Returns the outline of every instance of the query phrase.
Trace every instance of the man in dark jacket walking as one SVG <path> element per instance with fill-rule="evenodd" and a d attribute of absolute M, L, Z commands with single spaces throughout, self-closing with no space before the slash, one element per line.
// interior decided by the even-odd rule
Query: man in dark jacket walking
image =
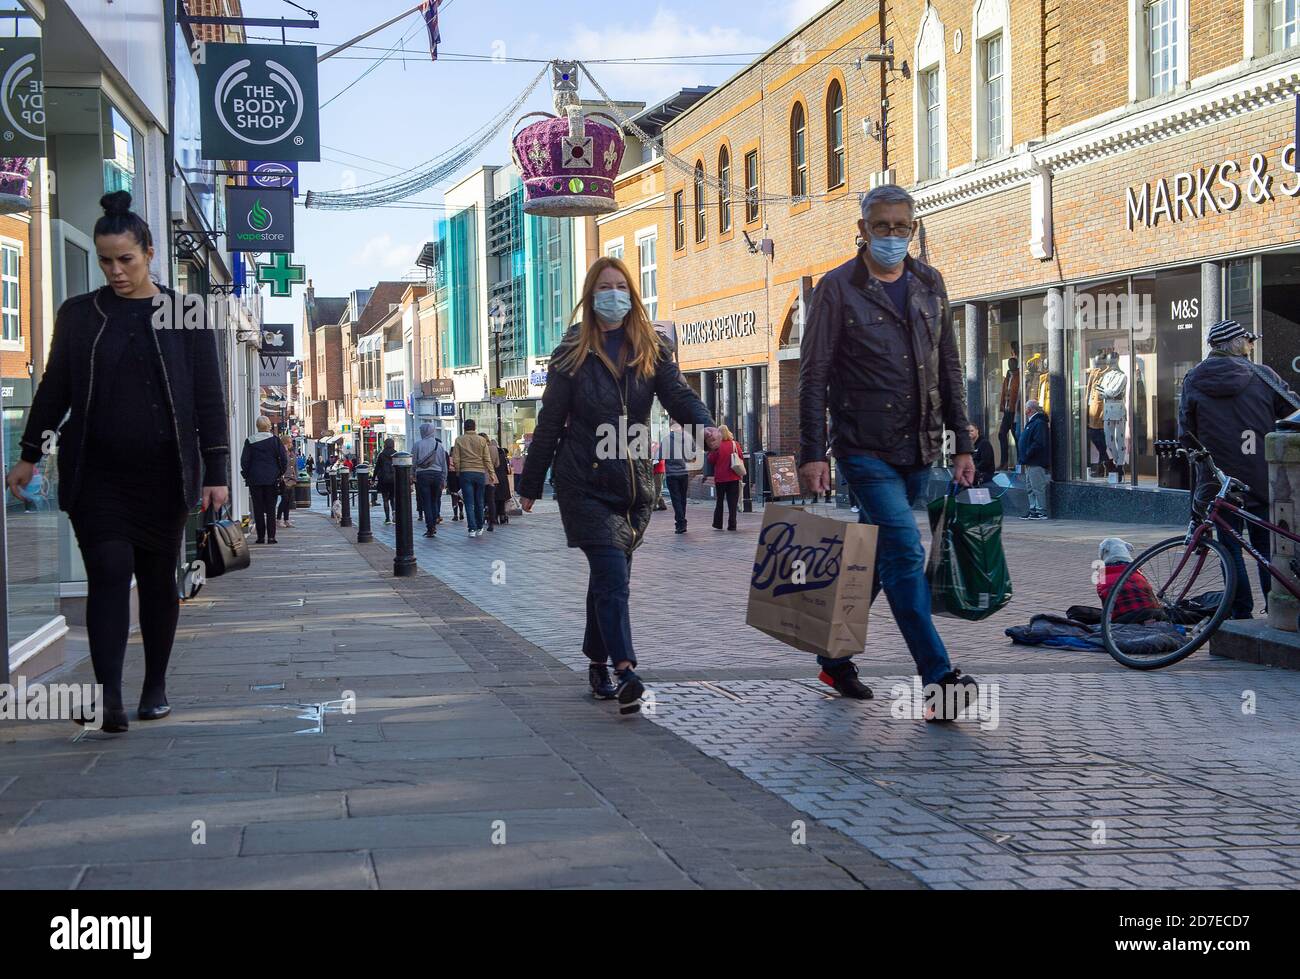
<path fill-rule="evenodd" d="M 954 480 L 969 487 L 976 477 L 964 395 L 964 377 L 943 279 L 937 270 L 907 255 L 916 226 L 912 196 L 896 185 L 881 185 L 863 196 L 858 230 L 865 244 L 852 260 L 826 274 L 816 288 L 801 343 L 800 383 L 801 481 L 814 494 L 831 489 L 827 452 L 826 415 L 829 408 L 832 452 L 860 508 L 859 520 L 879 527 L 872 598 L 882 587 L 924 684 L 941 686 L 943 703 L 963 709 L 978 697 L 974 680 L 954 669 L 932 621 L 930 588 L 925 573 L 925 553 L 910 504 L 929 483 L 929 467 L 942 451 L 945 428 L 955 436 Z M 819 659 L 822 680 L 848 698 L 871 699 L 871 691 L 859 681 L 852 659 Z M 947 711 L 935 712 L 933 720 L 952 720 Z"/>
<path fill-rule="evenodd" d="M 1027 421 L 1017 440 L 1019 447 L 1021 465 L 1025 474 L 1030 508 L 1023 518 L 1037 520 L 1048 519 L 1046 503 L 1050 466 L 1050 439 L 1048 418 L 1037 400 L 1031 399 L 1026 402 Z"/>
<path fill-rule="evenodd" d="M 1191 435 L 1209 450 L 1221 471 L 1249 485 L 1244 508 L 1257 516 L 1268 519 L 1268 466 L 1264 453 L 1265 435 L 1274 429 L 1275 421 L 1296 409 L 1296 395 L 1270 367 L 1252 363 L 1255 337 L 1234 320 L 1225 320 L 1212 327 L 1207 338 L 1210 349 L 1205 359 L 1184 376 L 1178 416 L 1178 436 Z M 1231 612 L 1234 619 L 1250 619 L 1253 612 L 1253 599 L 1241 549 L 1237 542 L 1220 533 L 1219 538 L 1231 556 L 1237 569 L 1237 585 Z M 1269 556 L 1271 539 L 1268 531 L 1250 524 L 1249 538 L 1253 548 Z M 1207 471 L 1194 473 L 1197 488 L 1207 492 L 1212 480 Z M 1260 587 L 1266 602 L 1270 587 L 1270 575 L 1260 568 Z M 1235 519 L 1238 532 L 1246 521 Z"/>
<path fill-rule="evenodd" d="M 258 544 L 276 544 L 276 524 L 274 516 L 281 477 L 288 465 L 288 456 L 283 444 L 271 432 L 271 422 L 265 415 L 256 419 L 256 432 L 248 437 L 241 454 L 240 467 L 245 483 L 249 486 Z"/>

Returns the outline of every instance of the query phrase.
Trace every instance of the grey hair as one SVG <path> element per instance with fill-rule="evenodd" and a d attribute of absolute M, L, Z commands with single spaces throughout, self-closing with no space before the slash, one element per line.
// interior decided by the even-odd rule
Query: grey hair
<path fill-rule="evenodd" d="M 896 184 L 882 184 L 872 189 L 861 197 L 861 214 L 863 221 L 868 220 L 871 208 L 878 204 L 906 204 L 914 217 L 915 211 L 915 202 L 912 196 L 902 187 Z"/>
<path fill-rule="evenodd" d="M 1103 563 L 1108 564 L 1123 562 L 1127 563 L 1132 561 L 1134 556 L 1132 546 L 1125 540 L 1115 537 L 1108 537 L 1101 541 L 1099 547 L 1099 557 Z"/>
<path fill-rule="evenodd" d="M 1249 337 L 1243 336 L 1238 336 L 1223 343 L 1210 345 L 1212 352 L 1228 356 L 1248 356 Z"/>

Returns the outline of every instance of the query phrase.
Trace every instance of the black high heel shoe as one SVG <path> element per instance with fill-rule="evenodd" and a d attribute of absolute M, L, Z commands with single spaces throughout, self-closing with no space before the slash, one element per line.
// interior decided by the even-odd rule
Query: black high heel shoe
<path fill-rule="evenodd" d="M 171 713 L 171 707 L 166 702 L 158 705 L 150 707 L 146 707 L 142 706 L 138 708 L 137 716 L 140 721 L 151 721 L 163 719 Z"/>
<path fill-rule="evenodd" d="M 107 733 L 126 733 L 129 728 L 127 713 L 122 707 L 114 709 L 104 709 L 102 723 L 98 728 L 91 728 Z M 84 712 L 73 718 L 74 722 L 80 726 L 90 726 L 92 717 L 95 717 L 96 712 L 93 708 L 89 716 Z"/>

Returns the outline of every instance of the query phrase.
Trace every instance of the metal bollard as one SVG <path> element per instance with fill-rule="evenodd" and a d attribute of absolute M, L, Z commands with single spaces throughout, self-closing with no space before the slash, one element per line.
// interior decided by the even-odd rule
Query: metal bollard
<path fill-rule="evenodd" d="M 415 576 L 418 570 L 414 551 L 411 489 L 413 456 L 407 452 L 399 452 L 392 457 L 392 464 L 394 468 L 394 500 L 395 538 L 394 577 Z"/>
<path fill-rule="evenodd" d="M 746 467 L 746 472 L 742 480 L 741 497 L 742 495 L 741 511 L 745 513 L 753 513 L 752 486 L 754 475 L 752 456 L 751 461 Z"/>
<path fill-rule="evenodd" d="M 371 530 L 370 503 L 369 491 L 370 487 L 371 469 L 369 465 L 363 464 L 357 467 L 355 471 L 358 489 L 358 522 L 357 543 L 373 542 L 373 535 Z"/>
<path fill-rule="evenodd" d="M 338 474 L 339 492 L 341 507 L 340 527 L 353 527 L 351 516 L 351 504 L 350 500 L 351 486 L 351 474 L 346 466 L 341 466 Z"/>
<path fill-rule="evenodd" d="M 337 488 L 336 469 L 331 469 L 326 471 L 326 482 L 328 494 L 327 497 L 331 514 L 333 505 L 337 498 Z"/>

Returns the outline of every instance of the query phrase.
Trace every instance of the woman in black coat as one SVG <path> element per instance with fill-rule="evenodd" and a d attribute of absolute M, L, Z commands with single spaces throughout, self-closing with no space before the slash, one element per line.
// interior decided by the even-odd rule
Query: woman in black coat
<path fill-rule="evenodd" d="M 392 460 L 396 453 L 394 439 L 387 438 L 380 453 L 376 456 L 375 465 L 375 477 L 376 485 L 382 498 L 385 517 L 384 524 L 390 524 L 394 502 L 395 475 Z"/>
<path fill-rule="evenodd" d="M 58 312 L 46 369 L 36 391 L 21 444 L 22 458 L 7 475 L 8 487 L 15 493 L 30 481 L 35 463 L 58 442 L 59 506 L 68 513 L 87 571 L 86 621 L 92 664 L 104 696 L 95 711 L 104 731 L 123 732 L 129 727 L 122 694 L 122 675 L 130 622 L 130 581 L 135 576 L 146 673 L 137 717 L 153 721 L 169 714 L 165 680 L 180 607 L 175 575 L 186 517 L 196 504 L 219 509 L 227 500 L 229 453 L 224 395 L 216 331 L 186 320 L 176 294 L 153 283 L 148 272 L 154 251 L 150 227 L 130 209 L 131 195 L 119 190 L 100 200 L 105 212 L 93 229 L 99 265 L 109 285 L 66 301 Z"/>
<path fill-rule="evenodd" d="M 242 450 L 240 463 L 241 473 L 250 490 L 251 504 L 257 536 L 255 544 L 277 544 L 275 513 L 280 494 L 281 480 L 288 464 L 287 453 L 282 443 L 271 431 L 271 421 L 265 416 L 258 416 L 255 423 L 256 432 L 248 437 Z"/>
<path fill-rule="evenodd" d="M 588 680 L 597 699 L 618 698 L 624 713 L 635 712 L 645 687 L 633 669 L 637 662 L 630 637 L 629 588 L 632 552 L 642 542 L 655 503 L 649 429 L 651 408 L 656 395 L 671 417 L 685 425 L 711 426 L 707 409 L 686 383 L 667 346 L 656 334 L 625 265 L 618 259 L 603 256 L 590 267 L 582 290 L 581 322 L 570 329 L 551 357 L 545 394 L 519 486 L 522 507 L 527 512 L 542 494 L 548 468 L 554 463 L 554 485 L 568 545 L 583 549 L 590 567 L 584 652 L 591 661 Z M 607 663 L 613 663 L 618 685 L 611 684 Z"/>

